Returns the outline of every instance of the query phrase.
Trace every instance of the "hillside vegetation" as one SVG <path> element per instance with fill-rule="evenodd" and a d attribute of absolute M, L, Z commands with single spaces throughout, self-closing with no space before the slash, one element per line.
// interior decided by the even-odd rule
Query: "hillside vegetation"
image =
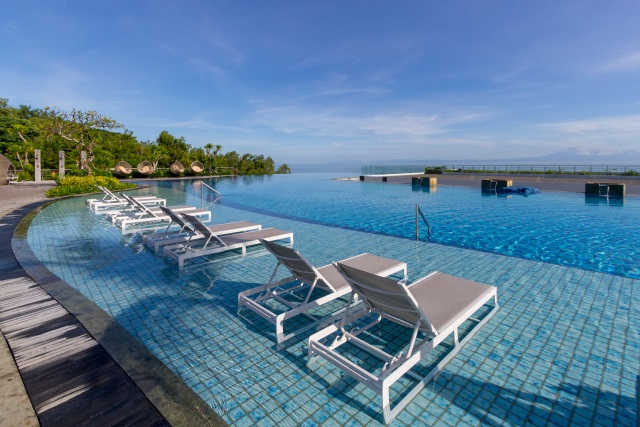
<path fill-rule="evenodd" d="M 156 170 L 151 177 L 169 175 L 168 169 L 173 162 L 178 161 L 188 168 L 193 161 L 200 161 L 205 167 L 200 175 L 235 173 L 245 175 L 283 173 L 290 173 L 289 167 L 284 163 L 276 169 L 273 159 L 264 155 L 246 154 L 230 151 L 223 154 L 221 145 L 207 144 L 203 147 L 191 147 L 183 137 L 176 137 L 167 131 L 162 131 L 155 141 L 140 141 L 121 124 L 94 111 L 73 110 L 69 112 L 47 107 L 39 109 L 23 105 L 12 107 L 7 99 L 0 98 L 0 152 L 12 161 L 17 169 L 23 170 L 21 178 L 28 179 L 33 172 L 33 157 L 35 148 L 41 150 L 42 169 L 58 169 L 58 151 L 65 151 L 66 175 L 111 175 L 110 170 L 122 159 L 134 167 L 143 161 L 150 161 Z M 86 162 L 81 161 L 81 151 L 87 152 Z"/>

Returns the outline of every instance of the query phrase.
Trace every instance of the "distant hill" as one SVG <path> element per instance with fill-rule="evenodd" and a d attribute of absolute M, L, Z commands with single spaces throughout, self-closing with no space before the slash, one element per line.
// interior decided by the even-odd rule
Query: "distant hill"
<path fill-rule="evenodd" d="M 570 148 L 541 156 L 503 159 L 458 159 L 454 160 L 448 159 L 432 159 L 428 160 L 404 159 L 391 159 L 369 162 L 366 163 L 370 165 L 452 165 L 456 164 L 461 165 L 473 164 L 484 165 L 519 164 L 524 165 L 528 164 L 571 165 L 624 165 L 633 166 L 640 165 L 640 150 L 607 151 L 603 150 L 584 151 L 574 148 Z"/>

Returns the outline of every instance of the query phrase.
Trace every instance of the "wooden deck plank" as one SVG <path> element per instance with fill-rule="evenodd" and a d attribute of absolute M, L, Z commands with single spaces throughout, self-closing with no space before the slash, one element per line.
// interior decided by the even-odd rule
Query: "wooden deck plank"
<path fill-rule="evenodd" d="M 0 253 L 5 254 L 0 261 L 0 328 L 12 352 L 26 389 L 42 426 L 119 425 L 165 426 L 169 424 L 128 376 L 106 351 L 73 316 L 26 274 L 17 262 L 11 248 L 12 227 L 2 226 L 0 230 Z"/>

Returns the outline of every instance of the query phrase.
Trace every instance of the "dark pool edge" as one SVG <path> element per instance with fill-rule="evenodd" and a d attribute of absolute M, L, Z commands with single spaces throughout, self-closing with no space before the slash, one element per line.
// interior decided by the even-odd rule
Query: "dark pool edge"
<path fill-rule="evenodd" d="M 25 215 L 20 221 L 13 232 L 11 246 L 16 259 L 26 273 L 81 323 L 100 345 L 106 350 L 168 422 L 174 426 L 227 426 L 226 422 L 203 400 L 161 361 L 102 309 L 71 286 L 47 269 L 34 254 L 27 242 L 27 231 L 32 221 L 39 212 L 58 200 L 43 203 Z"/>

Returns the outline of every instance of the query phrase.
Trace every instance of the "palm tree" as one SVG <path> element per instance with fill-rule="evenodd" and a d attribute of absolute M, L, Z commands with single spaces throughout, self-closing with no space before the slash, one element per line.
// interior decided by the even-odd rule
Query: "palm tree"
<path fill-rule="evenodd" d="M 217 144 L 213 152 L 214 168 L 216 171 L 217 175 L 221 175 L 220 174 L 217 170 L 218 163 L 217 158 L 218 154 L 222 147 L 221 145 Z"/>
<path fill-rule="evenodd" d="M 211 151 L 213 150 L 214 146 L 212 143 L 207 143 L 204 147 L 208 161 L 209 176 L 213 175 L 212 174 L 211 163 Z"/>

